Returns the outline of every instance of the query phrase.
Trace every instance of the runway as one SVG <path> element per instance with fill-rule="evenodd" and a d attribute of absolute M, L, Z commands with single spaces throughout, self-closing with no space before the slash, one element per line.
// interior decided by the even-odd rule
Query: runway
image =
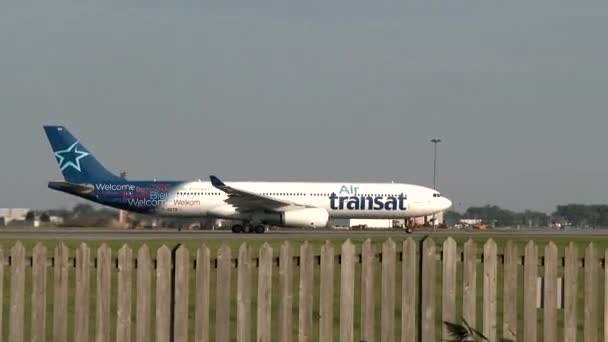
<path fill-rule="evenodd" d="M 425 236 L 439 236 L 502 237 L 507 237 L 535 236 L 548 238 L 553 237 L 563 237 L 608 238 L 608 230 L 591 229 L 587 230 L 565 230 L 558 231 L 554 229 L 514 230 L 497 229 L 484 231 L 439 229 L 434 232 L 430 230 L 418 230 L 410 234 L 400 230 L 318 230 L 284 229 L 271 230 L 263 234 L 235 234 L 226 230 L 211 231 L 207 230 L 186 230 L 178 231 L 174 229 L 150 229 L 128 230 L 109 228 L 0 228 L 0 240 L 13 240 L 17 239 L 28 240 L 52 240 L 56 239 L 71 240 L 184 240 L 195 239 L 199 240 L 212 239 L 231 240 L 229 239 L 264 240 L 276 239 L 291 240 L 316 239 L 338 239 L 355 238 L 359 239 L 372 238 L 401 238 L 408 237 L 421 238 Z"/>

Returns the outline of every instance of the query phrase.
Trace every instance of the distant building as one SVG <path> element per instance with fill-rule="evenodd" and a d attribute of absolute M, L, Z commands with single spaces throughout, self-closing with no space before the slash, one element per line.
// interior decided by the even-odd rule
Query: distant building
<path fill-rule="evenodd" d="M 18 221 L 25 221 L 27 214 L 31 209 L 27 208 L 0 208 L 0 218 L 2 218 L 4 222 L 4 225 L 11 225 L 11 222 Z"/>

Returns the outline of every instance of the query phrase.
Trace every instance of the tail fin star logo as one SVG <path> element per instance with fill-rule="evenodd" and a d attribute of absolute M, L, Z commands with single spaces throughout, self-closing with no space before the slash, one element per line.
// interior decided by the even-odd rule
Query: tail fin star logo
<path fill-rule="evenodd" d="M 61 172 L 70 167 L 74 169 L 79 172 L 81 172 L 80 160 L 90 155 L 90 153 L 83 151 L 79 150 L 78 147 L 79 141 L 77 141 L 65 150 L 60 151 L 56 151 L 54 154 L 58 161 Z"/>

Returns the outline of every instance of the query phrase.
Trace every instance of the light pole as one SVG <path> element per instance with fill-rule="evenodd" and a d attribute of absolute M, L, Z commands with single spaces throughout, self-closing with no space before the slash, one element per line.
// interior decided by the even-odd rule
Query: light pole
<path fill-rule="evenodd" d="M 437 165 L 437 146 L 441 141 L 441 139 L 435 138 L 430 140 L 433 143 L 434 147 L 433 171 L 433 189 L 436 190 L 436 179 L 437 171 L 436 173 Z M 434 213 L 433 215 L 433 230 L 437 229 L 436 228 L 436 218 Z"/>
<path fill-rule="evenodd" d="M 441 139 L 439 139 L 436 138 L 431 140 L 431 141 L 434 145 L 434 152 L 433 171 L 433 189 L 437 190 L 436 189 L 436 176 L 437 156 L 437 144 L 441 142 Z"/>

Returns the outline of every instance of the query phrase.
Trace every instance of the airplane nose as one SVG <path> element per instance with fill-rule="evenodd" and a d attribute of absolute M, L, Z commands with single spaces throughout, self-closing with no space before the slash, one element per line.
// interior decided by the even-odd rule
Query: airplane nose
<path fill-rule="evenodd" d="M 442 211 L 445 210 L 449 209 L 452 205 L 452 202 L 450 200 L 446 198 L 442 198 L 442 207 L 443 207 Z"/>

